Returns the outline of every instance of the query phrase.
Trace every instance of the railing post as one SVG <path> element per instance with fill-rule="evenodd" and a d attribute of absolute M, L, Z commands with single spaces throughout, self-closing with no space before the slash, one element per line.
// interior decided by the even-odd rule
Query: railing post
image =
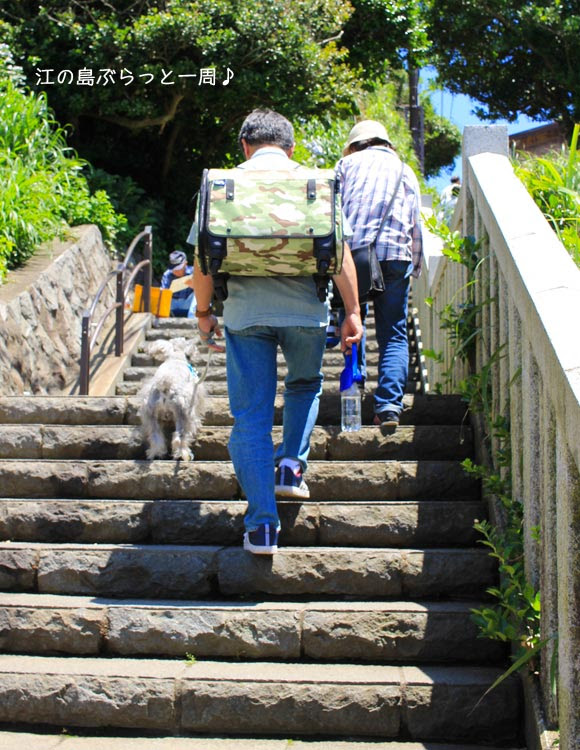
<path fill-rule="evenodd" d="M 124 342 L 124 274 L 125 268 L 124 264 L 119 263 L 117 267 L 116 282 L 116 314 L 115 337 L 115 356 L 119 357 L 123 354 Z"/>
<path fill-rule="evenodd" d="M 90 313 L 86 311 L 82 315 L 81 334 L 81 347 L 80 370 L 79 395 L 89 395 L 89 376 L 90 354 L 90 340 L 89 336 L 90 322 Z"/>
<path fill-rule="evenodd" d="M 143 298 L 144 312 L 151 312 L 151 302 L 152 270 L 152 226 L 145 226 L 145 232 L 147 232 L 145 239 L 144 258 L 150 262 L 145 267 L 145 276 L 143 288 Z"/>

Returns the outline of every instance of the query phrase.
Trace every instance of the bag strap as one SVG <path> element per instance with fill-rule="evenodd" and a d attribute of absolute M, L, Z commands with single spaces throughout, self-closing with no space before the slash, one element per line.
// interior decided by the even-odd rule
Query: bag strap
<path fill-rule="evenodd" d="M 382 217 L 377 231 L 373 240 L 370 244 L 373 245 L 375 244 L 382 230 L 398 192 L 402 178 L 405 164 L 401 159 L 401 168 L 397 178 L 395 188 L 392 194 L 388 204 L 384 212 Z"/>

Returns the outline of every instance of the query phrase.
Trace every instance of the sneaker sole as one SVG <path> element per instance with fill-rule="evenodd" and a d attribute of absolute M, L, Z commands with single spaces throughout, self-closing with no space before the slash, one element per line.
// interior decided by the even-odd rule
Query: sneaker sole
<path fill-rule="evenodd" d="M 297 487 L 290 487 L 283 485 L 275 486 L 275 495 L 278 497 L 294 497 L 303 498 L 307 499 L 310 498 L 310 490 L 302 490 Z"/>
<path fill-rule="evenodd" d="M 277 545 L 265 546 L 255 546 L 248 542 L 244 542 L 243 547 L 244 550 L 256 555 L 271 555 L 275 554 L 278 550 Z"/>
<path fill-rule="evenodd" d="M 384 427 L 398 427 L 401 421 L 392 419 L 391 420 L 387 420 L 380 422 L 373 421 L 373 424 L 381 428 Z"/>

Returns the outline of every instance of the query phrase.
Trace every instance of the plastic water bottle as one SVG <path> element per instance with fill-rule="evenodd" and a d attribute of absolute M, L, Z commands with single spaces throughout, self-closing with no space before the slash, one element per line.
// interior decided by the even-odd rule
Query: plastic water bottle
<path fill-rule="evenodd" d="M 361 429 L 362 420 L 361 395 L 357 384 L 361 379 L 361 375 L 358 369 L 357 348 L 356 344 L 353 344 L 351 353 L 345 356 L 345 367 L 342 372 L 340 378 L 341 406 L 341 427 L 342 431 L 357 431 Z"/>
<path fill-rule="evenodd" d="M 341 392 L 341 430 L 349 432 L 357 431 L 361 429 L 361 393 L 356 383 L 353 383 L 349 388 Z"/>

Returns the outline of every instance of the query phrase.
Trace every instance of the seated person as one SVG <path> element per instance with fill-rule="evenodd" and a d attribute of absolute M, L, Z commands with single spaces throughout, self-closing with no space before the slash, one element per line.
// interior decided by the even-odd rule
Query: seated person
<path fill-rule="evenodd" d="M 187 265 L 187 258 L 184 252 L 176 250 L 170 254 L 168 267 L 162 277 L 160 285 L 162 289 L 172 289 L 173 291 L 170 313 L 172 317 L 184 317 L 193 318 L 196 310 L 196 301 L 192 285 L 193 266 Z"/>

